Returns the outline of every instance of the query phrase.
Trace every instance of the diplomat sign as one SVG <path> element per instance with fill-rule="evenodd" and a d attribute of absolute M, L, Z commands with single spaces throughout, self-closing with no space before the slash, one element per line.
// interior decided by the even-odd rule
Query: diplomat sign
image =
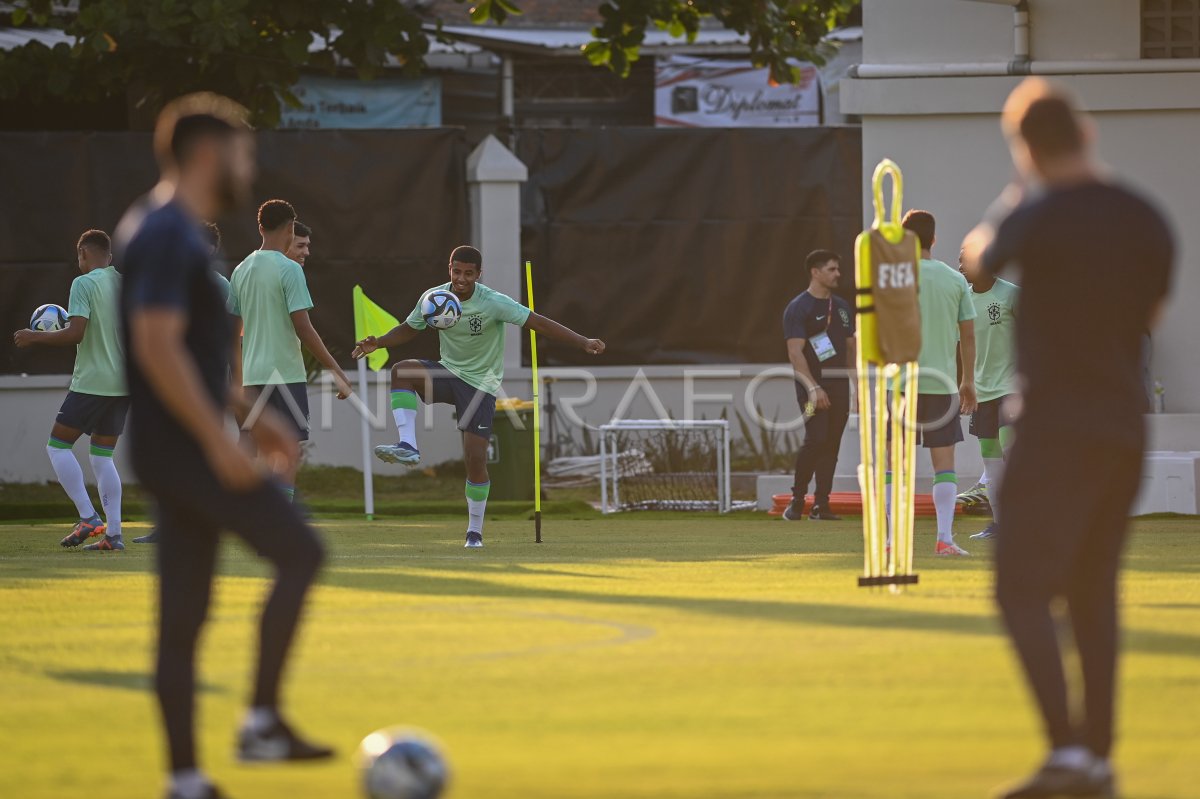
<path fill-rule="evenodd" d="M 657 126 L 694 127 L 780 127 L 811 126 L 820 124 L 820 87 L 816 68 L 808 64 L 801 65 L 801 81 L 795 85 L 770 85 L 768 70 L 753 67 L 749 62 L 706 60 L 676 56 L 658 59 L 656 67 L 655 113 Z"/>

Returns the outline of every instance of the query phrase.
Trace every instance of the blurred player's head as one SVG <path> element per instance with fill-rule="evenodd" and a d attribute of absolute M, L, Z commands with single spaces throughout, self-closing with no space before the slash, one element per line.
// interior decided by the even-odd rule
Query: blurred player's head
<path fill-rule="evenodd" d="M 449 272 L 452 291 L 457 295 L 464 298 L 469 297 L 473 291 L 475 283 L 479 279 L 482 269 L 482 257 L 480 251 L 473 246 L 461 245 L 452 251 L 449 262 Z"/>
<path fill-rule="evenodd" d="M 838 255 L 831 250 L 818 249 L 808 254 L 806 258 L 806 268 L 809 274 L 810 286 L 817 286 L 830 291 L 836 290 L 840 277 L 840 261 Z"/>
<path fill-rule="evenodd" d="M 214 256 L 218 255 L 221 247 L 221 235 L 219 227 L 215 223 L 209 222 L 204 222 L 204 231 L 205 237 L 210 246 L 210 253 Z"/>
<path fill-rule="evenodd" d="M 279 199 L 273 199 L 265 202 L 259 207 L 257 215 L 258 228 L 264 242 L 264 248 L 277 250 L 286 253 L 291 246 L 294 236 L 293 227 L 296 217 L 296 213 L 293 207 L 286 201 Z"/>
<path fill-rule="evenodd" d="M 921 250 L 930 251 L 936 242 L 936 224 L 933 215 L 927 211 L 914 209 L 907 212 L 902 220 L 902 227 L 915 233 L 919 239 Z"/>
<path fill-rule="evenodd" d="M 297 220 L 293 224 L 293 238 L 291 246 L 286 254 L 288 258 L 304 266 L 310 251 L 312 229 L 304 223 Z"/>
<path fill-rule="evenodd" d="M 227 98 L 209 93 L 185 95 L 167 104 L 158 117 L 154 137 L 154 149 L 164 179 L 176 184 L 177 189 L 201 216 L 212 217 L 246 202 L 250 196 L 250 188 L 255 176 L 254 145 L 247 122 L 246 110 Z"/>
<path fill-rule="evenodd" d="M 112 250 L 110 237 L 106 232 L 96 229 L 90 229 L 82 234 L 77 243 L 77 263 L 81 272 L 86 274 L 94 269 L 107 267 L 112 261 Z"/>
<path fill-rule="evenodd" d="M 1048 174 L 1059 170 L 1063 163 L 1069 164 L 1085 160 L 1092 133 L 1090 122 L 1080 113 L 1073 97 L 1064 89 L 1041 78 L 1026 78 L 1009 96 L 1002 112 L 1002 128 L 1009 143 L 1015 165 L 1025 178 L 1044 181 Z"/>

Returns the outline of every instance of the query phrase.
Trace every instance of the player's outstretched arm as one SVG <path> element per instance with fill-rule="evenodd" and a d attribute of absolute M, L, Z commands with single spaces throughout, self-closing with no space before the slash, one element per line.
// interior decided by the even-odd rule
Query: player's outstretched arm
<path fill-rule="evenodd" d="M 369 336 L 357 342 L 352 353 L 352 358 L 360 359 L 380 348 L 388 348 L 402 345 L 414 339 L 420 331 L 413 328 L 403 323 L 381 336 Z"/>
<path fill-rule="evenodd" d="M 606 347 L 605 343 L 598 339 L 590 339 L 579 334 L 551 319 L 531 311 L 523 327 L 532 330 L 549 338 L 573 345 L 592 355 L 599 355 L 603 353 Z"/>
<path fill-rule="evenodd" d="M 318 360 L 324 367 L 333 373 L 338 399 L 346 399 L 352 392 L 352 388 L 348 379 L 344 372 L 329 352 L 322 339 L 313 326 L 307 310 L 298 310 L 291 313 L 292 322 L 297 336 L 301 342 Z"/>
<path fill-rule="evenodd" d="M 35 344 L 53 346 L 75 346 L 82 341 L 88 322 L 87 317 L 71 317 L 68 326 L 56 331 L 37 331 L 26 329 L 15 331 L 14 336 L 14 344 L 19 348 L 27 347 Z"/>

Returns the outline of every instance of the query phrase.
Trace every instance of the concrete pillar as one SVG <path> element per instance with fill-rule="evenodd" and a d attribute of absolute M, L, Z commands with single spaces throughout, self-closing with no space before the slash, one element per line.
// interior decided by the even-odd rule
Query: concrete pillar
<path fill-rule="evenodd" d="M 527 167 L 496 138 L 489 135 L 469 156 L 466 163 L 471 223 L 471 243 L 481 251 L 483 258 L 482 282 L 492 288 L 520 300 L 524 283 L 524 265 L 520 258 L 520 185 L 528 179 Z M 521 332 L 514 327 L 506 332 L 504 362 L 506 370 L 520 368 Z"/>

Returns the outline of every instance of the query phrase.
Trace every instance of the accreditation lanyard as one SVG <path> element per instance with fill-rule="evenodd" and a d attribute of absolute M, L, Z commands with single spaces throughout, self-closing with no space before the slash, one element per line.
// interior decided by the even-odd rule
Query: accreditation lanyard
<path fill-rule="evenodd" d="M 820 363 L 832 358 L 837 354 L 837 350 L 829 336 L 828 333 L 832 318 L 833 300 L 832 293 L 829 299 L 827 313 L 825 319 L 826 323 L 825 328 L 822 332 L 815 335 L 810 338 L 814 353 Z"/>

